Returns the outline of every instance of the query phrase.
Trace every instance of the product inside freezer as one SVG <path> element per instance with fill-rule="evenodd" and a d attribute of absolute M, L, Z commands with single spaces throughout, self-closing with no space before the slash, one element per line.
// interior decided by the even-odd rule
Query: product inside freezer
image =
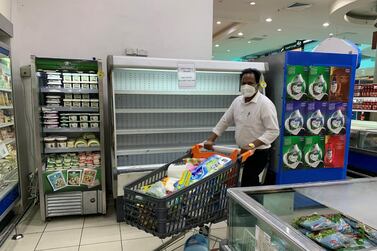
<path fill-rule="evenodd" d="M 218 155 L 213 155 L 207 159 L 193 158 L 188 158 L 182 159 L 182 163 L 174 163 L 170 165 L 167 171 L 168 176 L 154 183 L 143 186 L 140 191 L 144 193 L 152 195 L 161 198 L 166 196 L 172 193 L 182 189 L 190 185 L 203 179 L 209 175 L 232 163 L 232 161 L 230 158 Z"/>

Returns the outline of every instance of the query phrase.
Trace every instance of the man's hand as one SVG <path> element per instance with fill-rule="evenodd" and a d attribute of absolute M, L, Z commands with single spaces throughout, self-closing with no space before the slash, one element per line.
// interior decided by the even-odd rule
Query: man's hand
<path fill-rule="evenodd" d="M 204 143 L 204 148 L 208 150 L 213 150 L 213 148 L 214 142 L 210 140 L 206 140 Z"/>

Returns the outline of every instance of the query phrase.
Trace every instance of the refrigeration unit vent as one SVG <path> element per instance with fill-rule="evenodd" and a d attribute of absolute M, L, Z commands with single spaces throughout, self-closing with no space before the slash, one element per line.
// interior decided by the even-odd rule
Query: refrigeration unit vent
<path fill-rule="evenodd" d="M 296 2 L 292 4 L 291 4 L 286 8 L 289 10 L 303 10 L 311 7 L 312 5 L 313 4 L 309 4 Z"/>

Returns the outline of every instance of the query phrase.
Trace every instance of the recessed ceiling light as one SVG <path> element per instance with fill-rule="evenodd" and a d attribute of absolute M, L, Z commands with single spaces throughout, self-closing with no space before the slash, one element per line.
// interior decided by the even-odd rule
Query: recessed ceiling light
<path fill-rule="evenodd" d="M 251 44 L 249 43 L 251 43 L 250 39 L 247 43 Z"/>
<path fill-rule="evenodd" d="M 323 23 L 324 28 L 325 27 L 329 27 L 327 26 L 331 25 L 327 22 Z"/>
<path fill-rule="evenodd" d="M 283 30 L 280 28 L 278 28 L 277 31 L 280 32 Z"/>
<path fill-rule="evenodd" d="M 228 50 L 227 48 L 227 52 L 230 52 L 229 48 Z"/>
<path fill-rule="evenodd" d="M 221 23 L 221 21 L 217 21 L 216 24 L 220 25 Z"/>
<path fill-rule="evenodd" d="M 253 2 L 250 2 L 250 5 L 255 5 L 257 3 Z"/>
<path fill-rule="evenodd" d="M 240 33 L 239 31 L 238 36 L 243 36 L 244 35 L 241 31 Z"/>
<path fill-rule="evenodd" d="M 268 22 L 272 22 L 272 18 L 266 18 L 266 20 L 264 21 Z"/>
<path fill-rule="evenodd" d="M 334 34 L 333 33 L 329 33 L 329 36 L 334 36 Z"/>
<path fill-rule="evenodd" d="M 215 47 L 219 47 L 220 45 L 219 44 L 215 44 Z"/>

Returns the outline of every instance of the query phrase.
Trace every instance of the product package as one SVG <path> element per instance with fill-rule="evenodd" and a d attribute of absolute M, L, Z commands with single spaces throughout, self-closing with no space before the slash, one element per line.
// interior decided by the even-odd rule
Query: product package
<path fill-rule="evenodd" d="M 287 68 L 286 83 L 287 99 L 294 100 L 305 100 L 306 98 L 306 92 L 308 80 L 308 67 L 306 66 L 294 65 L 296 66 L 289 65 Z"/>
<path fill-rule="evenodd" d="M 304 138 L 299 136 L 286 136 L 288 137 L 284 137 L 283 154 L 283 164 L 285 168 L 290 169 L 297 169 L 303 167 L 303 156 Z"/>
<path fill-rule="evenodd" d="M 67 180 L 68 186 L 80 186 L 82 170 L 67 170 Z"/>
<path fill-rule="evenodd" d="M 326 136 L 325 141 L 325 155 L 324 159 L 325 167 L 330 168 L 343 168 L 344 166 L 344 159 L 345 147 L 346 139 L 345 135 L 333 135 L 331 136 Z"/>
<path fill-rule="evenodd" d="M 328 87 L 330 80 L 330 67 L 324 66 L 311 66 L 309 67 L 308 88 L 308 99 L 322 101 L 328 100 Z"/>
<path fill-rule="evenodd" d="M 303 152 L 304 158 L 304 164 L 306 167 L 313 168 L 317 168 L 324 167 L 324 143 L 325 141 L 324 136 L 308 136 L 306 137 L 305 138 L 305 144 Z"/>
<path fill-rule="evenodd" d="M 330 76 L 329 101 L 335 101 L 348 102 L 351 77 L 351 69 L 347 68 L 331 67 Z"/>
<path fill-rule="evenodd" d="M 328 107 L 326 117 L 326 122 L 327 134 L 345 134 L 346 132 L 346 121 L 347 107 L 347 103 L 337 102 L 330 102 L 329 104 L 328 102 Z"/>
<path fill-rule="evenodd" d="M 336 250 L 342 248 L 348 248 L 352 246 L 356 245 L 356 242 L 352 239 L 335 230 L 331 229 L 327 229 L 329 230 L 324 230 L 318 233 L 313 233 L 308 236 L 327 248 L 331 249 L 332 250 Z"/>
<path fill-rule="evenodd" d="M 81 184 L 89 186 L 92 186 L 96 178 L 97 170 L 89 169 L 84 169 L 82 176 Z"/>
<path fill-rule="evenodd" d="M 53 173 L 52 173 L 48 175 L 47 174 L 47 178 L 54 192 L 55 191 L 59 190 L 67 186 L 66 182 L 63 175 L 62 171 L 58 171 Z"/>
<path fill-rule="evenodd" d="M 335 227 L 335 223 L 334 223 L 325 217 L 322 216 L 315 213 L 314 214 L 306 216 L 301 217 L 295 221 L 295 224 L 306 229 L 310 231 L 317 231 L 334 228 Z"/>
<path fill-rule="evenodd" d="M 284 125 L 285 127 L 285 135 L 293 135 L 295 136 L 300 135 L 304 135 L 305 134 L 304 121 L 306 110 L 306 102 L 301 102 L 294 101 L 290 102 L 287 102 L 286 106 L 285 119 Z"/>
<path fill-rule="evenodd" d="M 326 132 L 325 122 L 325 118 L 327 111 L 327 102 L 323 102 L 316 101 L 312 102 L 308 102 L 307 105 L 306 124 L 305 122 L 307 133 L 311 135 L 324 135 Z"/>

